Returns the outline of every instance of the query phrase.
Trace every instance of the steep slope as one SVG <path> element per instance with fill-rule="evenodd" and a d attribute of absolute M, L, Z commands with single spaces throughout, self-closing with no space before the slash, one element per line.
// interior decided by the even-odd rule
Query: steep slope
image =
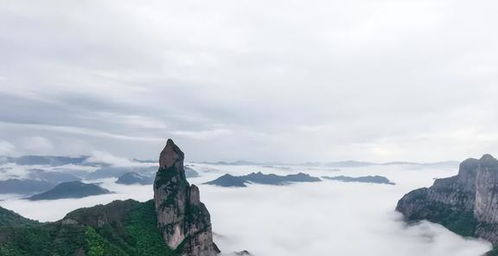
<path fill-rule="evenodd" d="M 441 179 L 437 179 L 430 188 L 423 188 L 415 190 L 407 194 L 398 202 L 396 210 L 402 213 L 408 221 L 415 221 L 425 219 L 445 226 L 449 229 L 461 235 L 477 237 L 488 240 L 496 246 L 498 245 L 498 161 L 490 155 L 485 155 L 480 159 L 468 159 L 461 163 L 458 175 L 452 177 Z"/>
<path fill-rule="evenodd" d="M 156 210 L 158 218 L 158 226 L 162 233 L 164 240 L 169 247 L 175 249 L 179 249 L 188 255 L 205 256 L 210 256 L 218 254 L 219 250 L 213 242 L 212 235 L 210 217 L 209 213 L 205 206 L 200 200 L 199 190 L 197 186 L 189 184 L 186 180 L 184 166 L 184 154 L 176 144 L 169 138 L 165 147 L 161 153 L 159 161 L 160 166 L 154 184 L 154 198 Z"/>

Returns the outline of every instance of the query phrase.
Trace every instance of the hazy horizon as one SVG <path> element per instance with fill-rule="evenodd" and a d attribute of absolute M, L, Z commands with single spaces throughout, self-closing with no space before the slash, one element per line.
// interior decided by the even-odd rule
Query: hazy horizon
<path fill-rule="evenodd" d="M 326 160 L 315 160 L 291 161 L 287 162 L 281 161 L 259 161 L 256 159 L 240 159 L 218 160 L 217 159 L 200 161 L 190 160 L 186 159 L 186 163 L 206 163 L 235 165 L 239 164 L 244 165 L 245 163 L 249 164 L 272 164 L 295 165 L 331 164 L 344 164 L 351 163 L 379 165 L 388 164 L 430 164 L 459 163 L 465 160 L 442 160 L 427 162 L 415 162 L 398 159 L 382 162 L 365 161 L 361 159 L 348 159 Z M 91 163 L 101 163 L 100 162 L 112 165 L 119 162 L 128 164 L 136 161 L 157 162 L 157 160 L 153 160 L 153 157 L 147 158 L 128 158 L 116 155 L 109 152 L 94 151 L 89 154 L 58 154 L 60 155 L 52 154 L 21 154 L 19 153 L 11 155 L 0 155 L 0 157 L 5 157 L 16 158 L 29 156 L 50 157 L 68 157 L 72 158 L 85 157 L 89 158 L 88 162 Z M 471 158 L 480 158 L 481 156 L 468 157 Z"/>

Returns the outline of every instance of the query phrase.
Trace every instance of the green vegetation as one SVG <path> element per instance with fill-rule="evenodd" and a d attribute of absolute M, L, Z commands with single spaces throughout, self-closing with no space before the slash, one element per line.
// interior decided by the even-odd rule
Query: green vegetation
<path fill-rule="evenodd" d="M 83 250 L 84 243 L 83 242 L 82 229 L 75 226 L 61 226 L 53 224 L 42 224 L 44 225 L 33 226 L 1 227 L 0 230 L 0 234 L 5 237 L 0 246 L 0 255 L 5 256 L 29 256 L 33 255 L 48 256 L 56 255 L 60 256 L 67 255 L 73 255 L 79 250 Z"/>
<path fill-rule="evenodd" d="M 101 205 L 90 208 L 79 209 L 67 215 L 64 220 L 53 223 L 44 223 L 40 224 L 26 219 L 10 211 L 5 212 L 0 207 L 0 223 L 7 224 L 0 226 L 0 256 L 67 256 L 71 255 L 102 256 L 175 256 L 180 254 L 169 249 L 163 241 L 156 222 L 156 215 L 153 201 L 142 203 L 131 200 L 126 201 L 116 201 L 105 206 Z M 20 224 L 15 226 L 9 224 L 13 218 Z"/>
<path fill-rule="evenodd" d="M 176 255 L 163 241 L 162 237 L 157 228 L 155 208 L 153 201 L 148 201 L 148 202 L 141 204 L 136 210 L 131 212 L 126 225 L 126 230 L 130 237 L 133 245 L 136 249 L 136 255 Z"/>
<path fill-rule="evenodd" d="M 486 256 L 498 256 L 498 247 L 494 247 L 494 249 L 486 254 Z"/>
<path fill-rule="evenodd" d="M 16 213 L 12 211 L 0 207 L 0 226 L 8 226 L 29 225 L 34 225 L 38 224 L 38 222 L 31 220 L 27 219 Z"/>
<path fill-rule="evenodd" d="M 453 232 L 463 236 L 470 237 L 475 236 L 475 232 L 477 227 L 479 223 L 474 217 L 473 212 L 467 211 L 463 211 L 457 210 L 448 205 L 433 202 L 424 206 L 423 210 L 419 211 L 420 215 L 413 214 L 415 215 L 410 216 L 410 219 L 415 221 L 419 220 L 426 219 L 432 222 L 441 224 Z"/>

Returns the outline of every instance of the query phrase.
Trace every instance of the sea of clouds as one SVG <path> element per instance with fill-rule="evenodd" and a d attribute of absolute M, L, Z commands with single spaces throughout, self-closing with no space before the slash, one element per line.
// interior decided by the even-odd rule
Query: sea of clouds
<path fill-rule="evenodd" d="M 429 256 L 480 256 L 491 248 L 490 244 L 481 240 L 463 238 L 436 224 L 425 222 L 410 226 L 404 223 L 400 214 L 394 211 L 397 202 L 404 194 L 413 189 L 431 185 L 434 178 L 454 175 L 457 170 L 453 168 L 413 168 L 405 165 L 344 168 L 339 171 L 299 166 L 286 167 L 270 166 L 240 166 L 203 164 L 193 163 L 192 167 L 199 171 L 201 176 L 189 180 L 200 187 L 202 200 L 207 206 L 211 214 L 215 241 L 224 253 L 228 253 L 245 249 L 258 256 L 325 255 L 348 255 L 417 256 L 423 254 Z M 108 203 L 114 200 L 131 198 L 141 201 L 149 200 L 153 197 L 152 186 L 130 186 L 115 184 L 112 177 L 91 182 L 101 182 L 102 186 L 117 193 L 89 197 L 81 199 L 69 199 L 31 202 L 14 195 L 2 195 L 0 206 L 16 211 L 24 216 L 42 221 L 56 221 L 73 209 Z M 245 188 L 225 188 L 201 184 L 225 173 L 237 175 L 246 174 L 253 171 L 262 171 L 266 173 L 285 174 L 303 171 L 315 176 L 350 175 L 348 176 L 382 175 L 396 182 L 395 186 L 388 185 L 326 181 L 315 183 L 302 183 L 285 186 L 251 185 Z"/>

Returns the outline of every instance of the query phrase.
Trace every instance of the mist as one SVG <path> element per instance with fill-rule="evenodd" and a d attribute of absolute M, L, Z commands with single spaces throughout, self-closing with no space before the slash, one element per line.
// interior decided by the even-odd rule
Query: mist
<path fill-rule="evenodd" d="M 197 184 L 200 188 L 202 201 L 206 204 L 211 214 L 215 242 L 224 253 L 243 250 L 247 250 L 257 256 L 332 255 L 352 255 L 419 256 L 421 252 L 430 256 L 450 255 L 455 256 L 478 256 L 491 249 L 491 245 L 485 241 L 460 237 L 439 225 L 424 221 L 415 225 L 406 225 L 400 214 L 394 211 L 397 202 L 403 194 L 413 189 L 431 185 L 434 178 L 454 175 L 458 171 L 453 168 L 414 168 L 404 165 L 363 167 L 359 168 L 344 168 L 339 171 L 316 168 L 310 169 L 303 166 L 284 167 L 272 166 L 237 166 L 190 163 L 189 165 L 202 173 L 200 177 L 190 179 L 191 183 Z M 43 221 L 56 221 L 73 209 L 108 203 L 114 200 L 131 198 L 142 202 L 153 198 L 152 186 L 130 186 L 115 184 L 115 178 L 100 179 L 101 186 L 117 193 L 84 198 L 34 202 L 6 196 L 0 202 L 1 206 L 18 212 L 24 216 Z M 316 183 L 301 183 L 284 186 L 258 185 L 252 184 L 245 188 L 226 188 L 201 184 L 225 173 L 236 175 L 246 174 L 254 171 L 261 171 L 265 173 L 287 174 L 304 171 L 314 176 L 333 175 L 363 176 L 376 174 L 386 176 L 397 184 L 391 185 L 356 183 L 345 183 L 334 181 L 324 181 Z"/>

